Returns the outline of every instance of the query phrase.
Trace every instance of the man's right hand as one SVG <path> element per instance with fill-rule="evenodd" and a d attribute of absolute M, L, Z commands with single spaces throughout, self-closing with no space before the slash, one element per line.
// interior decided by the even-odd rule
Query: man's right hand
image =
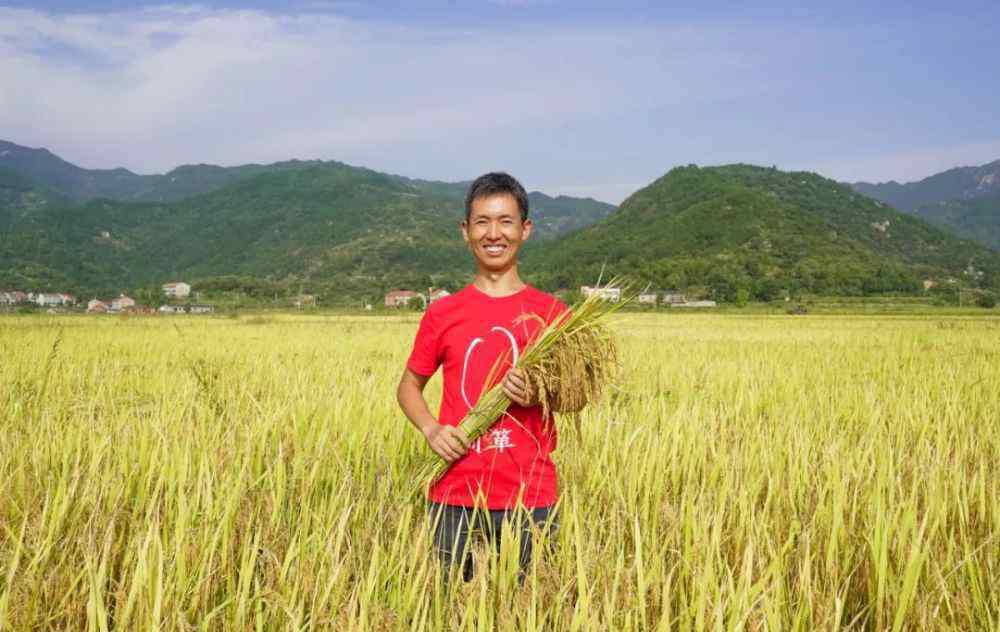
<path fill-rule="evenodd" d="M 471 442 L 466 435 L 459 427 L 440 424 L 432 424 L 426 429 L 424 434 L 431 449 L 438 455 L 449 463 L 451 463 L 460 458 L 466 453 Z"/>

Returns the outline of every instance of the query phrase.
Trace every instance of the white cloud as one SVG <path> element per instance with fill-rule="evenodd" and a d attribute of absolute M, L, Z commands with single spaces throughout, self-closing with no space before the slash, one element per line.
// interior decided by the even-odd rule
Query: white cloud
<path fill-rule="evenodd" d="M 524 130 L 571 123 L 677 100 L 729 95 L 746 88 L 736 79 L 724 83 L 699 75 L 706 63 L 738 76 L 740 59 L 703 45 L 704 31 L 635 27 L 623 30 L 596 27 L 450 30 L 354 20 L 317 10 L 288 14 L 178 6 L 105 14 L 58 15 L 28 10 L 0 9 L 0 130 L 14 141 L 44 147 L 89 167 L 125 166 L 141 172 L 162 171 L 184 162 L 207 161 L 228 164 L 302 157 L 335 158 L 350 161 L 403 152 L 418 163 L 421 149 L 439 143 L 481 145 Z M 468 156 L 454 155 L 454 165 L 468 163 Z"/>
<path fill-rule="evenodd" d="M 169 5 L 111 13 L 56 14 L 33 10 L 0 9 L 0 138 L 46 148 L 83 167 L 126 167 L 139 172 L 162 172 L 183 163 L 206 162 L 227 165 L 301 158 L 334 159 L 415 177 L 455 180 L 472 178 L 488 169 L 505 168 L 546 193 L 588 195 L 615 203 L 678 163 L 714 164 L 742 160 L 817 171 L 839 179 L 915 179 L 951 166 L 995 159 L 1000 153 L 1000 142 L 961 144 L 976 134 L 948 122 L 969 120 L 977 100 L 961 90 L 941 91 L 923 70 L 905 81 L 907 67 L 921 60 L 896 58 L 894 44 L 877 37 L 884 24 L 857 30 L 778 21 L 767 23 L 708 21 L 687 24 L 647 21 L 546 23 L 448 28 L 343 17 L 358 3 L 314 0 L 282 12 Z M 931 62 L 940 55 L 926 46 L 937 39 L 918 33 L 907 35 Z"/>

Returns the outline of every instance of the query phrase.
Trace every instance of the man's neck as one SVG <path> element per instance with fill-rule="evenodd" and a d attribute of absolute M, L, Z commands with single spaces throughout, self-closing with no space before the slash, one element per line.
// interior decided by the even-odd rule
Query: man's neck
<path fill-rule="evenodd" d="M 516 264 L 503 271 L 478 270 L 473 282 L 476 287 L 489 296 L 500 297 L 511 295 L 523 289 L 526 284 L 520 279 Z"/>

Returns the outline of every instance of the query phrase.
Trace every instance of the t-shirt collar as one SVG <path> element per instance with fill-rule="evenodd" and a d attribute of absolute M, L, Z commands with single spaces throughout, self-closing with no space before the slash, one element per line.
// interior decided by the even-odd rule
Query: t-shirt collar
<path fill-rule="evenodd" d="M 523 296 L 532 287 L 527 282 L 521 289 L 512 294 L 499 297 L 492 296 L 484 292 L 473 283 L 469 283 L 467 287 L 472 294 L 478 298 L 492 302 L 499 301 L 505 301 Z"/>

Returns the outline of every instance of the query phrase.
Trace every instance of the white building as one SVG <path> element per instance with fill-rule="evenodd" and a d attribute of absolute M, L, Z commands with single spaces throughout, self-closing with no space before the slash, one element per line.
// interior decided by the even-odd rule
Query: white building
<path fill-rule="evenodd" d="M 64 304 L 65 300 L 63 294 L 55 294 L 39 293 L 34 296 L 34 301 L 37 305 L 45 307 L 60 306 Z"/>
<path fill-rule="evenodd" d="M 113 299 L 110 306 L 112 311 L 122 311 L 122 310 L 134 308 L 136 304 L 134 299 L 121 294 L 119 297 Z"/>
<path fill-rule="evenodd" d="M 613 302 L 619 302 L 621 299 L 621 288 L 600 287 L 581 286 L 581 294 L 585 297 L 589 297 L 596 294 L 599 298 Z"/>
<path fill-rule="evenodd" d="M 29 301 L 29 295 L 20 291 L 15 290 L 13 291 L 8 291 L 0 292 L 0 304 L 12 305 Z"/>
<path fill-rule="evenodd" d="M 161 305 L 158 309 L 159 312 L 165 314 L 182 314 L 186 312 L 184 306 L 166 305 Z"/>
<path fill-rule="evenodd" d="M 639 294 L 638 299 L 638 304 L 647 304 L 656 305 L 658 298 L 658 292 L 644 292 Z"/>
<path fill-rule="evenodd" d="M 189 309 L 189 313 L 194 314 L 198 314 L 213 313 L 215 308 L 211 305 L 191 305 Z"/>
<path fill-rule="evenodd" d="M 162 288 L 164 295 L 171 298 L 185 298 L 189 296 L 191 291 L 191 287 L 189 284 L 182 282 L 171 282 L 163 285 Z"/>
<path fill-rule="evenodd" d="M 107 304 L 104 302 L 95 298 L 88 302 L 87 307 L 87 313 L 103 313 L 107 312 L 109 308 Z"/>

